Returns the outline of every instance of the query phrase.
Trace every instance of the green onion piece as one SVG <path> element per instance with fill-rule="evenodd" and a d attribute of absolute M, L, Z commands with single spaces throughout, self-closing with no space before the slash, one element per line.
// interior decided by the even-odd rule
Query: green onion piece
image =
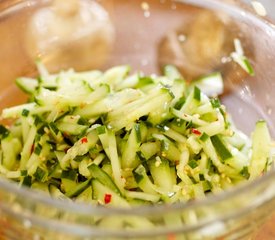
<path fill-rule="evenodd" d="M 193 169 L 197 167 L 198 165 L 197 161 L 195 160 L 190 160 L 188 163 L 189 166 Z"/>
<path fill-rule="evenodd" d="M 23 109 L 21 114 L 23 114 L 21 115 L 27 117 L 28 116 L 30 111 L 27 109 Z"/>

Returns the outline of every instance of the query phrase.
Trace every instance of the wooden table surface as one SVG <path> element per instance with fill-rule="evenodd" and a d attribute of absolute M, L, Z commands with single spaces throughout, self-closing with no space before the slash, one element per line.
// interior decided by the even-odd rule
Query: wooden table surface
<path fill-rule="evenodd" d="M 260 229 L 258 234 L 257 235 L 255 240 L 275 240 L 275 213 L 274 216 Z"/>

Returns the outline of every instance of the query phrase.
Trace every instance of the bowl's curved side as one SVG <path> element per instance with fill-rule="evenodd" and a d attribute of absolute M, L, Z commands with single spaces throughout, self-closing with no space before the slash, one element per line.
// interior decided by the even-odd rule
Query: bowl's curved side
<path fill-rule="evenodd" d="M 160 206 L 137 208 L 130 211 L 123 209 L 109 209 L 56 200 L 28 189 L 19 188 L 15 185 L 4 180 L 0 179 L 0 226 L 0 239 L 66 239 L 70 240 L 87 238 L 118 239 L 124 238 L 147 239 L 204 239 L 214 239 L 219 237 L 227 239 L 238 239 L 249 235 L 272 213 L 275 203 L 275 193 L 273 189 L 275 177 L 275 172 L 273 171 L 254 182 L 240 186 L 235 189 L 204 199 L 184 204 L 169 206 Z M 232 95 L 224 97 L 224 102 L 228 104 L 229 110 L 241 128 L 247 129 L 248 133 L 257 118 L 264 117 L 268 119 L 274 136 L 275 105 L 271 94 L 275 87 L 273 79 L 275 71 L 272 66 L 275 60 L 275 47 L 272 43 L 275 39 L 275 29 L 263 20 L 249 12 L 216 0 L 184 0 L 177 3 L 194 4 L 198 6 L 226 12 L 227 14 L 240 22 L 240 27 L 253 43 L 255 54 L 253 61 L 257 77 L 243 80 L 242 84 L 235 87 Z M 114 64 L 129 60 L 147 71 L 156 70 L 154 52 L 151 59 L 152 65 L 145 64 L 139 59 L 130 59 L 131 55 L 122 56 L 125 51 L 121 46 L 121 52 L 116 52 L 117 55 L 122 54 L 120 58 L 114 57 L 110 64 Z M 133 51 L 129 50 L 132 54 L 148 50 L 148 46 L 144 45 Z M 136 229 L 132 228 L 130 223 L 137 223 Z M 248 107 L 253 106 L 251 111 L 242 111 Z M 171 15 L 176 10 L 169 10 Z M 250 114 L 255 113 L 252 120 Z M 139 36 L 144 38 L 144 33 Z M 6 54 L 0 51 L 0 55 Z"/>

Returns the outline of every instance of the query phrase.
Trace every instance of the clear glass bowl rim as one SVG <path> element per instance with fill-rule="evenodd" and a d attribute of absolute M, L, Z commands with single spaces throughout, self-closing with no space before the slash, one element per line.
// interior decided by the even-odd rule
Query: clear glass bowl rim
<path fill-rule="evenodd" d="M 241 194 L 244 194 L 252 189 L 262 185 L 275 179 L 275 170 L 272 169 L 271 171 L 261 177 L 249 182 L 242 184 L 224 192 L 217 194 L 212 194 L 203 199 L 196 200 L 185 203 L 178 203 L 170 205 L 162 204 L 158 205 L 134 207 L 130 209 L 118 208 L 107 208 L 100 206 L 91 206 L 83 203 L 69 202 L 64 202 L 64 201 L 52 198 L 43 193 L 39 194 L 35 191 L 25 187 L 21 187 L 5 179 L 0 179 L 0 188 L 21 198 L 27 199 L 30 201 L 47 205 L 47 206 L 66 211 L 78 213 L 86 215 L 89 214 L 99 214 L 103 216 L 109 216 L 117 214 L 130 215 L 159 215 L 160 212 L 164 214 L 165 213 L 198 207 L 209 206 L 224 200 L 229 200 Z M 275 26 L 266 20 L 247 10 L 241 8 L 237 6 L 226 3 L 219 0 L 175 0 L 175 2 L 189 4 L 214 10 L 223 11 L 231 15 L 240 20 L 244 20 L 252 22 L 262 29 L 264 29 L 266 33 L 272 36 L 275 36 Z M 10 8 L 14 7 L 17 9 L 18 5 L 26 3 L 25 0 L 9 7 L 0 12 L 0 17 L 6 14 L 15 13 Z M 37 0 L 36 0 L 35 1 L 31 1 L 33 6 Z M 26 4 L 24 7 L 30 5 Z"/>

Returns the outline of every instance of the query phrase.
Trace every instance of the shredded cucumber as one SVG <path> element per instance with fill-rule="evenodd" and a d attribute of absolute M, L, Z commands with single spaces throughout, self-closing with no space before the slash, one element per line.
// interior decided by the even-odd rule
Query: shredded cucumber
<path fill-rule="evenodd" d="M 238 39 L 234 39 L 235 51 L 231 53 L 231 58 L 245 71 L 249 74 L 249 75 L 254 76 L 255 74 L 254 70 L 251 64 L 248 59 L 244 54 L 243 47 L 242 49 L 241 41 Z"/>
<path fill-rule="evenodd" d="M 1 119 L 14 118 L 14 123 L 8 126 L 0 125 L 0 174 L 25 186 L 48 191 L 51 196 L 65 200 L 69 198 L 90 203 L 128 208 L 132 205 L 183 202 L 191 199 L 203 197 L 210 192 L 214 193 L 243 181 L 256 178 L 264 173 L 272 162 L 272 141 L 265 121 L 258 121 L 251 140 L 235 127 L 227 116 L 226 109 L 220 102 L 216 96 L 222 93 L 223 86 L 221 74 L 217 73 L 203 77 L 191 84 L 187 83 L 174 66 L 170 65 L 165 67 L 163 76 L 145 76 L 140 73 L 129 74 L 130 70 L 129 66 L 117 66 L 105 72 L 95 71 L 82 72 L 64 71 L 54 75 L 48 73 L 44 66 L 39 63 L 38 68 L 41 74 L 38 79 L 17 78 L 17 85 L 30 96 L 31 102 L 2 110 Z M 239 60 L 242 53 L 237 45 L 235 60 Z M 172 220 L 168 218 L 164 220 L 168 223 Z"/>

